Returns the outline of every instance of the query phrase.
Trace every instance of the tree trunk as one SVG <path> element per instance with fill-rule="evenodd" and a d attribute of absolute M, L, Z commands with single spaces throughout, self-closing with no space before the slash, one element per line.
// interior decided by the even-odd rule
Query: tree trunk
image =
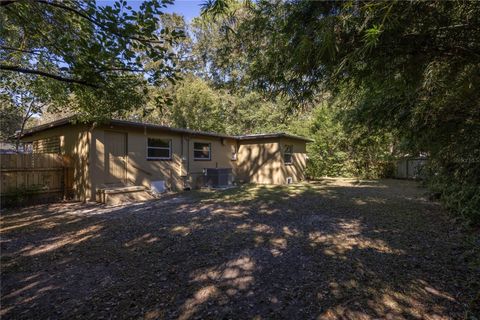
<path fill-rule="evenodd" d="M 19 152 L 20 139 L 23 134 L 25 127 L 26 124 L 28 120 L 33 114 L 31 111 L 32 111 L 32 106 L 34 102 L 32 101 L 27 109 L 27 110 L 22 120 L 20 131 L 17 135 L 16 138 L 16 144 L 15 148 L 17 153 Z"/>

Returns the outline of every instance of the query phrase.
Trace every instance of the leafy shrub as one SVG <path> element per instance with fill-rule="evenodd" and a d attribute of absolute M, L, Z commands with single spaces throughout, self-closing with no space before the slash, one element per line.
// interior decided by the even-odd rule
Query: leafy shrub
<path fill-rule="evenodd" d="M 8 190 L 2 197 L 2 206 L 8 207 L 15 206 L 27 203 L 32 199 L 32 197 L 38 194 L 42 191 L 43 187 L 42 185 L 35 185 L 31 186 L 22 186 Z"/>
<path fill-rule="evenodd" d="M 480 225 L 480 190 L 479 175 L 480 175 L 478 163 L 474 162 L 454 163 L 432 161 L 430 165 L 426 168 L 427 180 L 427 185 L 433 192 L 439 196 L 440 200 L 448 210 L 455 214 L 460 216 L 473 225 Z"/>

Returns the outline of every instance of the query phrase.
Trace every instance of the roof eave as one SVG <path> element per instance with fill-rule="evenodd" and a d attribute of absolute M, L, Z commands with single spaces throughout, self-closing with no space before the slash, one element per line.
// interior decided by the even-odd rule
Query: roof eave
<path fill-rule="evenodd" d="M 299 136 L 292 135 L 284 133 L 270 133 L 272 134 L 268 134 L 248 135 L 243 135 L 235 136 L 236 139 L 241 140 L 250 140 L 269 139 L 282 138 L 286 138 L 308 142 L 313 142 L 313 140 L 308 138 L 306 138 Z"/>
<path fill-rule="evenodd" d="M 136 122 L 125 120 L 111 120 L 108 124 L 119 125 L 139 127 L 146 127 L 152 129 L 163 130 L 183 134 L 187 134 L 199 136 L 207 136 L 228 139 L 233 139 L 233 137 L 228 135 L 220 134 L 211 132 L 199 131 L 188 129 L 171 127 L 160 125 L 145 123 Z"/>
<path fill-rule="evenodd" d="M 143 128 L 147 128 L 190 135 L 197 136 L 201 136 L 214 137 L 223 139 L 244 140 L 254 140 L 278 138 L 286 138 L 308 142 L 312 142 L 314 140 L 284 133 L 275 133 L 252 135 L 242 135 L 232 136 L 223 134 L 180 128 L 176 128 L 153 124 L 137 122 L 125 120 L 120 120 L 112 119 L 107 122 L 106 125 L 113 125 L 134 127 Z M 35 127 L 24 132 L 20 138 L 24 138 L 32 135 L 36 133 L 73 123 L 76 117 L 74 115 L 66 118 L 61 119 Z"/>
<path fill-rule="evenodd" d="M 76 118 L 73 116 L 69 116 L 71 117 L 68 117 L 57 120 L 44 124 L 37 126 L 34 127 L 25 131 L 20 137 L 20 139 L 30 136 L 36 133 L 44 131 L 50 129 L 55 128 L 66 125 L 73 123 L 71 122 Z"/>

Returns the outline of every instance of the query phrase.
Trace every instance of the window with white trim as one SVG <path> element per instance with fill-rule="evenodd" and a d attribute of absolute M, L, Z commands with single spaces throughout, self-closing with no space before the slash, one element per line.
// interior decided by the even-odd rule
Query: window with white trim
<path fill-rule="evenodd" d="M 147 138 L 147 159 L 166 160 L 170 160 L 171 158 L 171 140 L 162 139 L 156 138 Z"/>
<path fill-rule="evenodd" d="M 284 163 L 287 164 L 292 164 L 293 160 L 293 145 L 285 145 L 284 148 Z"/>
<path fill-rule="evenodd" d="M 194 160 L 211 160 L 211 143 L 208 143 L 194 142 L 194 146 L 193 150 L 194 154 Z"/>

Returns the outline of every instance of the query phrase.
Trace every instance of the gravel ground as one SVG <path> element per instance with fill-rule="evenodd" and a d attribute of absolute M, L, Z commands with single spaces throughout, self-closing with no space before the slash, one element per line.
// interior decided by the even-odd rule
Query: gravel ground
<path fill-rule="evenodd" d="M 424 199 L 425 190 L 410 181 L 359 181 L 344 179 L 326 179 L 320 181 L 281 187 L 249 186 L 223 191 L 194 191 L 147 202 L 111 207 L 91 204 L 69 203 L 37 206 L 1 212 L 1 315 L 2 319 L 239 319 L 460 319 L 474 315 L 469 304 L 478 288 L 478 269 L 469 268 L 469 248 L 463 231 L 437 205 Z"/>

